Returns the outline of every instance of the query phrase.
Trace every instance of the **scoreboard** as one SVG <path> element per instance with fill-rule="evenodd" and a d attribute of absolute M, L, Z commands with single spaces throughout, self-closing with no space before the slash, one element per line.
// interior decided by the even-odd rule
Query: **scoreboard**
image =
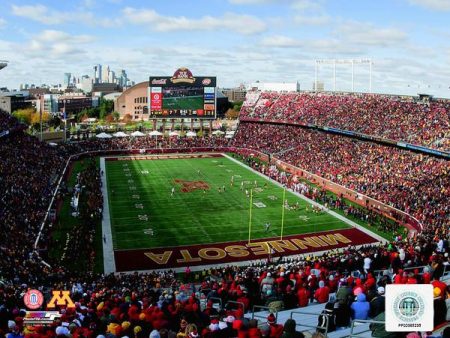
<path fill-rule="evenodd" d="M 150 118 L 190 118 L 215 119 L 216 115 L 216 77 L 200 76 L 202 77 L 194 77 L 189 69 L 185 68 L 180 68 L 175 71 L 172 77 L 158 76 L 153 76 L 149 78 L 148 97 Z"/>

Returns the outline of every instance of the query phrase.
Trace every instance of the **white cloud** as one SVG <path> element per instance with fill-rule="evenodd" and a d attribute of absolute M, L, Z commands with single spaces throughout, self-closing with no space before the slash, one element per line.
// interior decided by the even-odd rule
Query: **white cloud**
<path fill-rule="evenodd" d="M 126 7 L 123 11 L 124 16 L 130 23 L 137 24 L 144 24 L 156 31 L 164 32 L 185 30 L 204 30 L 202 31 L 225 29 L 244 34 L 253 34 L 262 32 L 266 30 L 266 24 L 261 20 L 253 16 L 231 13 L 225 13 L 222 17 L 204 16 L 198 19 L 194 19 L 183 16 L 164 16 L 151 9 L 138 9 L 130 7 Z"/>
<path fill-rule="evenodd" d="M 285 5 L 289 5 L 292 9 L 299 10 L 318 10 L 322 9 L 323 0 L 228 0 L 229 3 L 237 5 L 262 5 L 266 4 Z"/>
<path fill-rule="evenodd" d="M 281 35 L 272 35 L 270 36 L 265 37 L 261 40 L 261 44 L 266 47 L 291 48 L 293 48 L 298 47 L 302 45 L 302 42 L 293 38 Z"/>
<path fill-rule="evenodd" d="M 396 28 L 388 27 L 390 28 L 385 28 L 377 27 L 369 23 L 366 23 L 354 21 L 349 21 L 339 25 L 335 32 L 340 40 L 347 41 L 351 44 L 355 44 L 369 46 L 387 47 L 391 46 L 395 47 L 407 41 L 408 35 L 404 32 Z"/>
<path fill-rule="evenodd" d="M 94 0 L 83 0 L 83 7 L 87 8 L 91 8 L 95 7 L 96 3 L 96 1 Z"/>
<path fill-rule="evenodd" d="M 5 27 L 7 22 L 6 21 L 6 20 L 0 17 L 0 29 L 4 28 Z"/>
<path fill-rule="evenodd" d="M 241 5 L 258 4 L 263 4 L 273 2 L 273 0 L 229 0 L 230 3 L 235 4 Z"/>
<path fill-rule="evenodd" d="M 48 25 L 55 25 L 63 23 L 67 17 L 67 13 L 58 12 L 49 10 L 46 6 L 39 4 L 34 5 L 26 5 L 22 6 L 12 5 L 12 12 L 14 15 L 26 18 Z"/>
<path fill-rule="evenodd" d="M 80 10 L 73 12 L 68 12 L 53 10 L 41 4 L 37 4 L 35 5 L 26 5 L 22 6 L 12 5 L 12 13 L 17 16 L 25 18 L 47 25 L 59 25 L 67 23 L 83 23 L 92 26 L 111 27 L 119 25 L 120 21 L 117 19 L 96 17 L 92 12 Z M 88 0 L 84 5 L 91 6 L 95 4 Z"/>
<path fill-rule="evenodd" d="M 338 24 L 335 29 L 330 35 L 323 38 L 309 39 L 303 39 L 281 35 L 272 35 L 266 36 L 260 41 L 261 46 L 279 48 L 302 48 L 303 52 L 314 53 L 320 52 L 325 53 L 339 53 L 343 55 L 352 55 L 358 53 L 365 53 L 374 48 L 394 48 L 405 49 L 408 45 L 408 35 L 404 32 L 396 28 L 388 27 L 377 27 L 371 24 L 353 21 Z M 312 20 L 310 24 L 317 23 L 322 20 Z"/>
<path fill-rule="evenodd" d="M 407 1 L 411 4 L 416 5 L 429 9 L 439 11 L 450 11 L 450 1 L 448 0 L 409 0 Z"/>
<path fill-rule="evenodd" d="M 66 42 L 74 44 L 84 44 L 92 42 L 96 39 L 92 36 L 86 35 L 71 35 L 67 33 L 62 31 L 52 30 L 45 30 L 35 37 L 37 40 L 45 42 Z"/>
<path fill-rule="evenodd" d="M 294 17 L 294 22 L 295 22 L 302 25 L 316 26 L 320 26 L 325 25 L 331 22 L 331 17 L 327 15 L 314 16 L 298 15 Z"/>
<path fill-rule="evenodd" d="M 318 11 L 323 9 L 322 3 L 323 2 L 318 0 L 314 1 L 310 0 L 294 0 L 292 4 L 292 8 L 296 10 L 303 11 Z"/>
<path fill-rule="evenodd" d="M 46 58 L 58 58 L 77 55 L 84 54 L 87 45 L 95 40 L 94 37 L 86 35 L 72 35 L 62 31 L 52 30 L 45 30 L 34 36 L 28 41 L 22 44 L 18 47 L 24 54 L 30 56 L 45 55 Z"/>

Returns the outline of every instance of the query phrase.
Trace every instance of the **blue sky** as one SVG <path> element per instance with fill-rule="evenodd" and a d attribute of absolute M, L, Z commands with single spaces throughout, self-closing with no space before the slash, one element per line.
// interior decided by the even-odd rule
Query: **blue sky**
<path fill-rule="evenodd" d="M 233 86 L 256 81 L 285 82 L 299 81 L 302 89 L 310 89 L 314 80 L 314 59 L 352 59 L 371 58 L 373 62 L 373 90 L 377 92 L 403 94 L 429 93 L 441 97 L 450 97 L 450 0 L 358 0 L 190 0 L 160 1 L 91 0 L 57 1 L 0 0 L 0 59 L 8 60 L 11 64 L 0 73 L 0 86 L 16 88 L 22 83 L 62 83 L 64 71 L 80 76 L 85 74 L 92 75 L 94 64 L 108 65 L 115 70 L 126 69 L 130 77 L 137 82 L 144 81 L 151 75 L 170 75 L 181 66 L 189 67 L 195 75 L 217 75 L 219 86 Z M 355 70 L 355 91 L 368 91 L 368 65 L 356 65 Z M 337 65 L 337 90 L 351 90 L 350 66 Z M 332 66 L 322 65 L 317 78 L 325 83 L 325 89 L 332 90 Z"/>

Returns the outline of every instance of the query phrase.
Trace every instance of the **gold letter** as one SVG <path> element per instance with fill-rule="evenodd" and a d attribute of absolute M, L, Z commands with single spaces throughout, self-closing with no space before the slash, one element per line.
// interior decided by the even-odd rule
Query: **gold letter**
<path fill-rule="evenodd" d="M 174 251 L 164 251 L 164 253 L 160 254 L 149 252 L 144 253 L 145 257 L 146 256 L 155 262 L 160 265 L 167 264 L 167 263 L 171 256 L 173 252 Z"/>
<path fill-rule="evenodd" d="M 177 262 L 180 263 L 185 263 L 196 262 L 201 261 L 201 258 L 193 258 L 188 250 L 180 250 L 180 252 L 183 257 L 182 259 L 177 259 Z"/>

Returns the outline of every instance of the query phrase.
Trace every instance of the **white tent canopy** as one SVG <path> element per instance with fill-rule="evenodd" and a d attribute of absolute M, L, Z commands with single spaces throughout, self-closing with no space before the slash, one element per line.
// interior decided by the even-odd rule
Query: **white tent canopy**
<path fill-rule="evenodd" d="M 98 138 L 104 139 L 111 138 L 113 137 L 109 134 L 103 132 L 98 134 L 95 136 Z"/>
<path fill-rule="evenodd" d="M 153 131 L 148 134 L 151 136 L 161 136 L 162 134 L 162 133 L 156 130 Z"/>
<path fill-rule="evenodd" d="M 119 138 L 123 137 L 127 137 L 130 136 L 125 133 L 121 131 L 117 132 L 112 135 L 115 137 L 121 137 Z"/>
<path fill-rule="evenodd" d="M 176 131 L 171 131 L 169 134 L 169 136 L 180 136 L 180 134 Z"/>
<path fill-rule="evenodd" d="M 227 131 L 226 134 L 229 135 L 234 135 L 235 131 Z"/>
<path fill-rule="evenodd" d="M 192 131 L 191 131 L 190 131 L 186 133 L 186 136 L 189 137 L 194 137 L 198 135 L 194 132 Z"/>
<path fill-rule="evenodd" d="M 228 134 L 224 137 L 227 138 L 233 138 L 234 135 L 230 134 Z"/>
<path fill-rule="evenodd" d="M 224 132 L 220 130 L 217 130 L 211 133 L 214 135 L 223 135 L 224 133 Z"/>
<path fill-rule="evenodd" d="M 135 132 L 131 133 L 131 136 L 136 137 L 141 137 L 145 136 L 145 134 L 139 131 L 133 131 Z"/>

